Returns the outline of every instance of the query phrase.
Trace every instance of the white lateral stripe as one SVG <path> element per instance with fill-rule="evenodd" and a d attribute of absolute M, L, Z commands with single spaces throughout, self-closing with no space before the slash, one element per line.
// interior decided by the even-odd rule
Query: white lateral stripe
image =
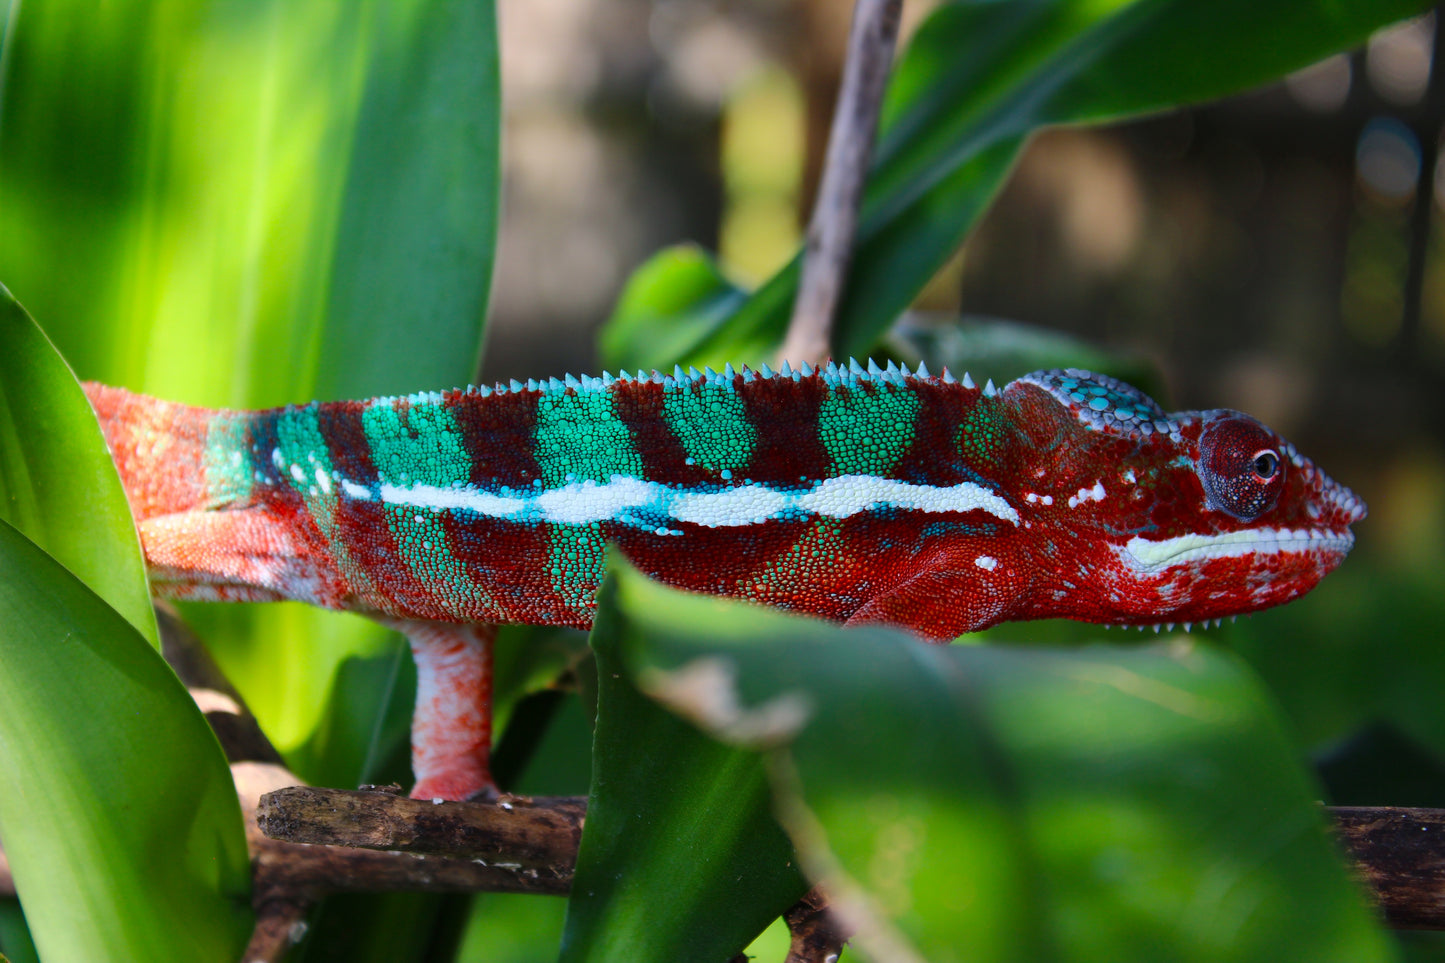
<path fill-rule="evenodd" d="M 785 512 L 792 501 L 786 493 L 776 491 L 766 486 L 753 484 L 711 493 L 678 492 L 665 486 L 657 486 L 673 496 L 666 512 L 674 519 L 710 527 L 734 527 L 762 523 Z"/>
<path fill-rule="evenodd" d="M 617 475 L 604 485 L 593 482 L 572 483 L 558 489 L 544 490 L 531 502 L 546 521 L 566 524 L 582 524 L 619 517 L 626 509 L 648 507 L 655 501 L 651 484 L 635 478 Z"/>
<path fill-rule="evenodd" d="M 846 517 L 871 508 L 875 505 L 928 512 L 963 512 L 982 510 L 1018 525 L 1018 513 L 1003 498 L 970 481 L 947 487 L 925 486 L 871 476 L 852 475 L 828 479 L 797 499 L 798 506 L 808 513 L 834 517 Z"/>
<path fill-rule="evenodd" d="M 397 486 L 384 483 L 379 486 L 380 499 L 385 503 L 420 508 L 429 508 L 439 510 L 466 510 L 493 517 L 510 517 L 526 511 L 533 500 L 499 495 L 470 488 L 443 488 L 429 485 Z M 352 489 L 345 487 L 349 494 Z"/>
<path fill-rule="evenodd" d="M 694 491 L 615 474 L 609 482 L 582 481 L 532 494 L 499 494 L 470 487 L 443 488 L 438 486 L 381 484 L 377 492 L 386 504 L 450 511 L 466 511 L 494 518 L 581 525 L 610 519 L 652 527 L 628 516 L 639 513 L 712 527 L 736 527 L 756 524 L 794 512 L 842 519 L 876 507 L 937 513 L 983 511 L 1018 525 L 1019 515 L 1004 499 L 972 481 L 945 487 L 921 485 L 857 474 L 827 479 L 806 490 L 790 491 L 756 483 L 713 491 Z M 369 490 L 345 481 L 341 489 L 352 498 L 369 498 Z"/>
<path fill-rule="evenodd" d="M 1134 537 L 1119 552 L 1121 559 L 1136 571 L 1152 572 L 1168 566 L 1184 565 L 1195 561 L 1254 554 L 1269 555 L 1293 552 L 1318 551 L 1347 551 L 1353 544 L 1353 533 L 1336 536 L 1320 530 L 1253 529 L 1212 535 L 1192 534 L 1157 540 Z"/>

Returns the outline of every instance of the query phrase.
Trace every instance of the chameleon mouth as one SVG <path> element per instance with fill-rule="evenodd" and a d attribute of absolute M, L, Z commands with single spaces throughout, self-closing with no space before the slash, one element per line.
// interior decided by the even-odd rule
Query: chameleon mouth
<path fill-rule="evenodd" d="M 1136 536 L 1118 550 L 1120 557 L 1131 569 L 1142 574 L 1152 574 L 1166 568 L 1222 558 L 1290 554 L 1346 554 L 1353 545 L 1354 537 L 1350 531 L 1334 532 L 1318 529 L 1249 529 L 1212 535 L 1190 534 L 1158 540 L 1151 540 Z"/>

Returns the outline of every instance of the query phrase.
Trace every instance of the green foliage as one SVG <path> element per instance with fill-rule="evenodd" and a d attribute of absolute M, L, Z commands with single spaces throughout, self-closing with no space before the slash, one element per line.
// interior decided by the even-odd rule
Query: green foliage
<path fill-rule="evenodd" d="M 627 576 L 600 622 L 590 817 L 564 930 L 559 901 L 484 898 L 464 933 L 463 959 L 499 952 L 536 959 L 561 939 L 564 959 L 724 959 L 739 951 L 804 885 L 799 868 L 830 883 L 864 923 L 857 945 L 873 959 L 1376 959 L 1389 954 L 1321 833 L 1313 788 L 1298 766 L 1270 701 L 1234 659 L 1206 650 L 926 648 L 881 631 L 848 632 L 676 596 Z M 8 6 L 0 70 L 0 276 L 22 296 L 81 375 L 196 403 L 254 406 L 462 384 L 473 376 L 494 259 L 500 103 L 492 0 L 262 0 L 111 4 L 53 0 Z M 221 755 L 183 692 L 134 630 L 154 638 L 131 531 L 75 382 L 13 299 L 0 302 L 0 508 L 66 570 L 9 527 L 0 528 L 0 772 L 0 824 L 41 952 L 49 959 L 234 959 L 244 928 L 245 861 Z M 1295 69 L 1427 4 L 1402 0 L 1023 0 L 943 4 L 923 25 L 895 69 L 835 342 L 839 355 L 869 353 L 986 207 L 1027 135 L 1041 124 L 1098 121 L 1222 95 Z M 395 642 L 363 620 L 283 605 L 187 610 L 265 727 L 303 777 L 326 784 L 402 778 L 412 675 Z M 707 253 L 692 247 L 663 251 L 634 275 L 602 337 L 608 367 L 761 360 L 780 342 L 797 281 L 796 261 L 752 293 L 732 285 Z M 517 701 L 565 672 L 591 687 L 575 633 L 508 628 L 497 658 L 500 715 L 515 714 L 496 756 L 528 786 L 568 792 L 580 783 L 589 703 L 566 696 Z M 313 927 L 307 958 L 421 958 L 435 923 L 457 920 L 457 903 L 372 897 L 332 903 Z M 892 350 L 1007 375 L 1041 357 L 1139 376 L 1055 338 L 988 327 L 986 341 L 914 336 Z M 1309 720 L 1340 709 L 1338 677 L 1284 699 Z M 1441 731 L 1432 712 L 1395 703 L 1395 721 L 1413 735 Z M 0 941 L 25 951 L 14 907 L 0 915 Z M 1048 629 L 1003 629 L 995 639 L 1036 639 Z M 1268 645 L 1244 633 L 1235 641 L 1253 655 Z"/>
<path fill-rule="evenodd" d="M 234 787 L 214 736 L 196 706 L 161 659 L 133 522 L 89 404 L 64 363 L 21 307 L 0 288 L 0 517 L 0 660 L 7 690 L 0 702 L 0 770 L 15 776 L 0 798 L 0 830 L 35 942 L 49 959 L 135 959 L 209 960 L 238 954 L 249 932 L 249 866 Z M 191 921 L 184 928 L 174 926 L 175 913 Z M 25 944 L 15 919 L 11 924 L 22 950 Z"/>
<path fill-rule="evenodd" d="M 153 648 L 105 602 L 8 524 L 0 522 L 0 664 L 4 666 L 5 698 L 0 700 L 0 769 L 12 775 L 0 797 L 0 831 L 34 940 L 43 958 L 51 960 L 212 960 L 237 958 L 250 933 L 249 864 L 234 787 L 220 747 L 194 702 Z"/>
<path fill-rule="evenodd" d="M 643 689 L 723 742 L 764 751 L 777 809 L 809 874 L 823 881 L 859 927 L 855 945 L 868 959 L 896 961 L 1388 959 L 1389 950 L 1334 851 L 1316 804 L 1317 790 L 1301 769 L 1269 698 L 1239 660 L 1206 647 L 1031 649 L 985 646 L 925 647 L 900 633 L 879 629 L 849 629 L 665 589 L 622 567 L 603 599 L 608 634 L 619 636 L 626 670 Z M 617 849 L 682 831 L 688 817 L 662 815 L 609 844 Z M 665 890 L 615 909 L 614 927 L 640 926 Z M 701 789 L 668 783 L 670 801 Z M 603 694 L 630 684 L 604 675 Z"/>
<path fill-rule="evenodd" d="M 1029 131 L 1041 125 L 1111 119 L 1220 96 L 1263 82 L 1365 38 L 1372 29 L 1427 8 L 1418 0 L 1258 3 L 1251 0 L 1111 0 L 1099 3 L 1026 0 L 1014 3 L 946 3 L 930 16 L 896 64 L 859 220 L 854 258 L 832 340 L 835 357 L 864 356 L 962 241 L 997 189 Z M 782 342 L 798 280 L 797 258 L 751 295 L 731 287 L 713 267 L 714 283 L 698 283 L 706 274 L 695 255 L 665 252 L 645 267 L 614 313 L 602 338 L 606 366 L 670 368 L 674 362 L 715 365 L 768 359 Z"/>
<path fill-rule="evenodd" d="M 591 642 L 596 655 L 599 684 L 592 788 L 560 958 L 563 962 L 730 959 L 807 890 L 784 833 L 773 819 L 762 763 L 755 753 L 713 742 L 641 695 L 626 676 L 621 650 L 627 642 L 632 622 L 613 607 L 610 589 L 604 595 Z"/>
<path fill-rule="evenodd" d="M 490 0 L 411 0 L 338 6 L 326 0 L 271 0 L 242 4 L 200 0 L 106 5 L 57 0 L 13 9 L 5 25 L 0 133 L 0 267 L 81 375 L 195 403 L 257 406 L 466 383 L 475 374 L 493 260 L 498 196 L 500 105 L 494 10 Z M 406 779 L 404 751 L 412 694 L 395 670 L 399 645 L 365 620 L 280 604 L 268 607 L 208 607 L 188 611 L 263 725 L 304 778 L 351 785 L 374 774 Z M 0 352 L 5 419 L 44 422 L 18 456 L 6 434 L 0 444 L 6 498 L 19 504 L 26 532 L 45 521 L 57 555 L 138 624 L 149 619 L 131 527 L 116 531 L 116 479 L 105 476 L 93 419 L 76 429 L 42 407 L 51 369 L 29 368 L 8 342 Z M 375 913 L 338 927 L 361 948 L 385 925 L 407 933 L 430 912 L 411 902 L 385 918 Z M 102 743 L 120 753 L 144 747 L 182 767 L 192 762 L 182 750 L 167 757 L 167 716 L 157 714 L 143 733 L 119 726 L 127 741 Z M 163 908 L 169 893 L 102 875 L 116 905 Z M 91 455 L 56 464 L 78 430 L 96 437 Z M 170 959 L 161 940 L 152 953 L 117 951 L 115 958 Z M 88 738 L 89 719 L 81 713 L 70 729 L 75 739 Z M 343 668 L 359 685 L 342 693 L 334 683 Z M 94 502 L 75 508 L 73 494 L 89 494 Z M 101 952 L 52 957 L 105 959 Z"/>
<path fill-rule="evenodd" d="M 84 580 L 158 650 L 159 638 L 146 587 L 143 558 L 120 481 L 104 445 L 96 419 L 69 369 L 21 306 L 0 285 L 0 449 L 0 515 Z"/>

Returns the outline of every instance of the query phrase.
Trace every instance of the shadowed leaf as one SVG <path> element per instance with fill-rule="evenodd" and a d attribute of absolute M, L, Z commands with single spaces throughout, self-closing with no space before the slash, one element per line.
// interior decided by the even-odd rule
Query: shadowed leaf
<path fill-rule="evenodd" d="M 1078 651 L 927 645 L 889 630 L 838 627 L 664 589 L 628 570 L 619 580 L 617 622 L 628 662 L 648 692 L 724 739 L 766 750 L 776 803 L 809 874 L 821 879 L 858 932 L 853 944 L 869 959 L 949 961 L 1030 960 L 1383 960 L 1388 948 L 1325 831 L 1317 790 L 1300 767 L 1265 694 L 1234 658 L 1204 648 L 1090 648 Z"/>

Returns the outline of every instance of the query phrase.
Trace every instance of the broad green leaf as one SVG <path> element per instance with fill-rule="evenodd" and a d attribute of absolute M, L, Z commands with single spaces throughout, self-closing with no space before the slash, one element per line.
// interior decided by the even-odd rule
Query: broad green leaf
<path fill-rule="evenodd" d="M 490 0 L 411 0 L 338 6 L 326 0 L 267 0 L 239 5 L 208 0 L 113 5 L 100 12 L 81 0 L 56 0 L 20 7 L 8 40 L 0 117 L 0 266 L 53 323 L 50 334 L 83 374 L 182 401 L 249 406 L 450 386 L 470 381 L 479 349 L 496 233 L 499 101 L 494 10 Z M 282 750 L 295 750 L 312 737 L 339 666 L 396 645 L 363 623 L 289 605 L 193 614 L 222 664 Z M 370 727 L 341 741 L 364 747 Z M 365 756 L 336 764 L 359 769 Z"/>
<path fill-rule="evenodd" d="M 8 524 L 0 523 L 0 662 L 5 692 L 0 701 L 0 772 L 6 773 L 6 791 L 0 794 L 0 832 L 32 934 L 44 960 L 236 960 L 250 933 L 249 862 L 235 790 L 218 743 L 193 701 L 160 656 L 114 610 Z"/>
<path fill-rule="evenodd" d="M 560 960 L 564 963 L 615 961 L 630 963 L 670 963 L 677 960 L 726 961 L 735 955 L 807 889 L 793 860 L 791 845 L 771 815 L 762 763 L 756 753 L 717 744 L 638 693 L 621 665 L 621 651 L 632 627 L 615 612 L 611 582 L 603 590 L 591 639 L 596 654 L 599 684 L 592 785 L 569 906 Z"/>
<path fill-rule="evenodd" d="M 1214 98 L 1256 85 L 1364 40 L 1372 30 L 1428 8 L 1421 0 L 1297 0 L 1262 4 L 1245 0 L 1024 0 L 1007 3 L 971 1 L 943 5 L 924 23 L 897 64 L 885 107 L 880 138 L 861 209 L 854 257 L 833 337 L 834 356 L 864 355 L 964 238 L 999 186 L 1028 132 L 1042 125 L 1111 119 Z M 782 340 L 797 284 L 797 259 L 731 312 L 718 315 L 709 297 L 696 309 L 676 312 L 667 323 L 694 336 L 682 356 L 663 356 L 660 349 L 675 349 L 665 326 L 630 325 L 633 337 L 604 333 L 607 364 L 627 367 L 750 360 L 770 354 Z M 642 270 L 662 271 L 661 260 Z"/>
<path fill-rule="evenodd" d="M 803 866 L 826 886 L 859 929 L 853 944 L 867 959 L 949 961 L 1384 960 L 1390 949 L 1325 830 L 1317 789 L 1301 769 L 1267 695 L 1233 657 L 1203 648 L 1089 648 L 1075 651 L 928 645 L 886 629 L 844 629 L 729 602 L 673 593 L 629 571 L 620 580 L 617 605 L 627 660 L 645 690 L 730 743 L 766 748 L 779 813 L 797 845 Z"/>
<path fill-rule="evenodd" d="M 533 963 L 551 959 L 555 954 L 563 927 L 566 904 L 564 900 L 525 894 L 488 893 L 480 895 L 476 900 L 456 958 L 459 963 Z"/>
<path fill-rule="evenodd" d="M 184 401 L 245 407 L 456 385 L 471 380 L 481 339 L 497 227 L 499 103 L 494 5 L 490 0 L 371 0 L 341 5 L 325 0 L 175 0 L 158 4 L 50 0 L 10 7 L 0 85 L 0 275 L 53 325 L 50 334 L 82 375 Z M 397 652 L 402 644 L 361 621 L 289 605 L 186 610 L 277 745 L 305 763 L 314 747 L 331 749 L 319 774 L 356 773 L 406 734 L 405 711 L 369 715 L 334 684 L 340 666 Z M 409 706 L 411 695 L 392 686 L 393 704 Z"/>
<path fill-rule="evenodd" d="M 477 359 L 492 268 L 497 215 L 499 95 L 494 10 L 491 0 L 408 0 L 337 5 L 326 0 L 264 0 L 243 4 L 204 0 L 112 5 L 99 12 L 84 0 L 22 5 L 8 40 L 0 130 L 0 272 L 50 326 L 57 344 L 83 375 L 194 403 L 254 406 L 309 400 L 317 391 L 340 397 L 451 386 L 470 380 Z"/>
<path fill-rule="evenodd" d="M 159 638 L 146 584 L 143 559 L 125 496 L 91 409 L 73 375 L 38 326 L 0 284 L 0 514 L 88 584 L 159 650 Z"/>
<path fill-rule="evenodd" d="M 410 0 L 406 3 L 374 5 L 369 65 L 335 240 L 325 332 L 320 345 L 321 365 L 313 392 L 320 397 L 363 397 L 461 385 L 473 380 L 478 362 L 493 265 L 499 201 L 500 86 L 493 0 Z"/>
<path fill-rule="evenodd" d="M 29 929 L 26 925 L 22 909 L 17 898 L 9 897 L 0 900 L 0 951 L 8 963 L 39 963 L 39 958 Z"/>

